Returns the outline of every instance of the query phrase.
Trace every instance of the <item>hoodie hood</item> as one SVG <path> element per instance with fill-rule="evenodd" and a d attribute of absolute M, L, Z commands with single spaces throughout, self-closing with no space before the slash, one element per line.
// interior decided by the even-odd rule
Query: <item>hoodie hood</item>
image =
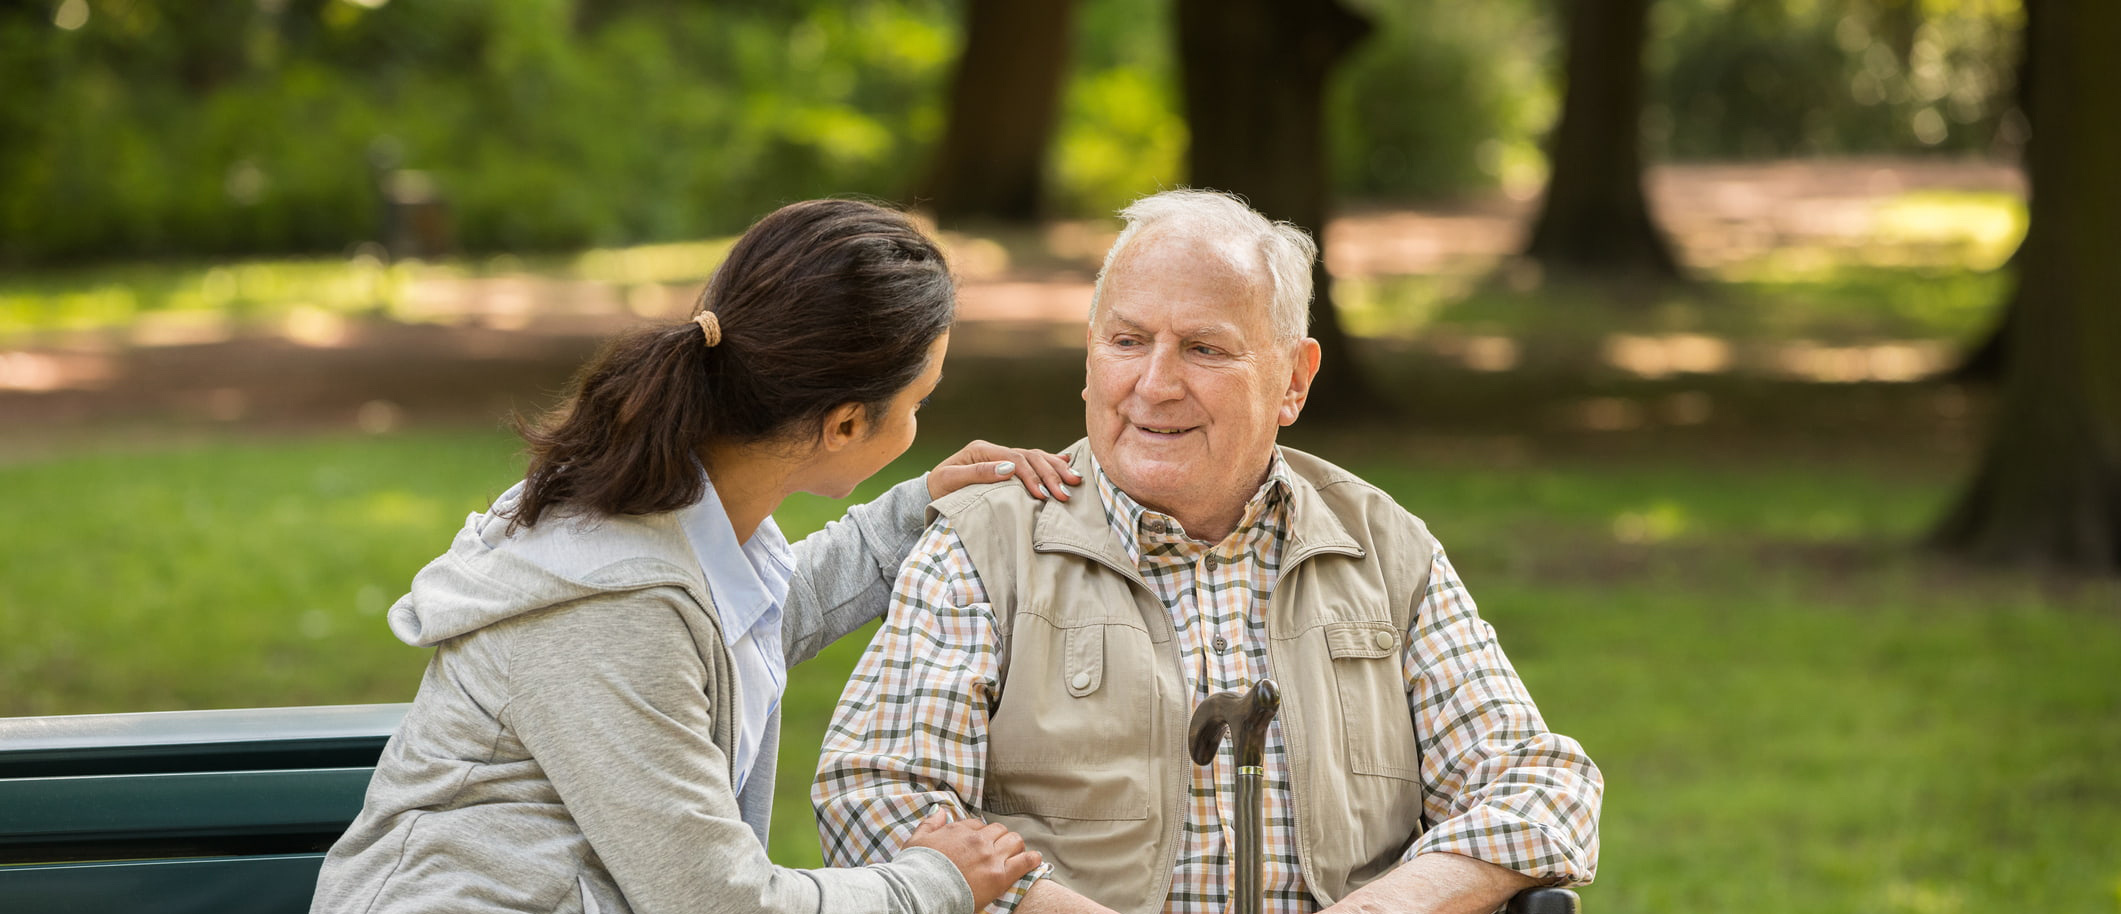
<path fill-rule="evenodd" d="M 647 516 L 548 516 L 536 526 L 509 530 L 508 510 L 517 504 L 521 483 L 502 495 L 487 512 L 470 514 L 447 551 L 415 575 L 409 592 L 391 607 L 387 620 L 394 635 L 412 646 L 428 647 L 523 614 L 599 594 L 669 586 L 684 587 L 703 609 L 709 606 L 706 583 L 684 533 L 683 516 L 697 507 Z"/>

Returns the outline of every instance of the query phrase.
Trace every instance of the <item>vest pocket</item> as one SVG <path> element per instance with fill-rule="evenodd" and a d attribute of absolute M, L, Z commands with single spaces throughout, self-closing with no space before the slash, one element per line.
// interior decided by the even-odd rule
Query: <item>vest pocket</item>
<path fill-rule="evenodd" d="M 998 814 L 1079 820 L 1138 820 L 1148 817 L 1151 746 L 1158 728 L 1150 698 L 1158 691 L 1150 674 L 1154 646 L 1141 631 L 1127 626 L 1103 624 L 1060 627 L 1039 616 L 1019 612 L 1012 659 L 993 718 L 989 719 L 988 776 L 982 805 Z"/>
<path fill-rule="evenodd" d="M 1118 798 L 1145 796 L 1144 772 L 1119 768 L 1080 768 L 1017 772 L 1005 778 L 996 778 L 987 786 L 983 807 L 996 814 L 1029 816 L 1046 819 L 1093 820 L 1142 820 L 1149 816 L 1146 802 L 1114 801 Z"/>
<path fill-rule="evenodd" d="M 1403 672 L 1404 633 L 1388 622 L 1350 621 L 1326 624 L 1324 633 L 1340 703 L 1351 772 L 1420 782 L 1419 749 L 1407 701 Z"/>
<path fill-rule="evenodd" d="M 1104 626 L 1083 626 L 1066 630 L 1064 641 L 1064 684 L 1072 698 L 1083 698 L 1096 691 L 1102 685 L 1104 669 Z"/>

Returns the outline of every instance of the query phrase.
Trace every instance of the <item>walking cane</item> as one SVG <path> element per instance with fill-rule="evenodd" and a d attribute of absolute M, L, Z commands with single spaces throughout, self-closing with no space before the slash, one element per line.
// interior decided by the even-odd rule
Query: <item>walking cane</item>
<path fill-rule="evenodd" d="M 1207 697 L 1196 709 L 1189 724 L 1190 755 L 1197 765 L 1207 766 L 1213 763 L 1226 729 L 1230 734 L 1237 766 L 1235 793 L 1236 812 L 1234 866 L 1234 914 L 1259 914 L 1262 902 L 1261 798 L 1264 774 L 1262 757 L 1268 728 L 1280 704 L 1279 687 L 1270 679 L 1260 679 L 1244 694 L 1226 690 Z"/>

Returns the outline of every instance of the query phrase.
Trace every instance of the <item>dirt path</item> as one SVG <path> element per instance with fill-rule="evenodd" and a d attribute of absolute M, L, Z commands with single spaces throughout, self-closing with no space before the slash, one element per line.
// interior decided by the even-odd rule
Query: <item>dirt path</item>
<path fill-rule="evenodd" d="M 429 323 L 353 322 L 313 315 L 285 327 L 236 335 L 168 333 L 159 342 L 102 338 L 0 352 L 0 458 L 32 455 L 114 429 L 146 429 L 146 434 L 279 427 L 353 427 L 379 431 L 410 423 L 489 422 L 511 409 L 545 404 L 603 337 L 650 317 L 682 317 L 696 287 L 672 285 L 649 299 L 612 286 L 516 276 L 424 282 L 412 295 L 434 320 Z M 1777 247 L 1806 244 L 1860 244 L 1880 229 L 1881 204 L 1911 190 L 2022 192 L 2016 170 L 1995 164 L 1934 161 L 1840 160 L 1661 167 L 1648 180 L 1655 207 L 1691 264 L 1710 267 Z M 1035 353 L 1070 361 L 1096 268 L 1113 230 L 1100 223 L 1069 222 L 1002 236 L 946 236 L 964 282 L 957 352 L 973 358 L 1019 359 Z M 1353 207 L 1328 228 L 1329 265 L 1341 277 L 1487 270 L 1518 245 L 1533 203 L 1499 194 L 1452 204 L 1409 208 Z"/>

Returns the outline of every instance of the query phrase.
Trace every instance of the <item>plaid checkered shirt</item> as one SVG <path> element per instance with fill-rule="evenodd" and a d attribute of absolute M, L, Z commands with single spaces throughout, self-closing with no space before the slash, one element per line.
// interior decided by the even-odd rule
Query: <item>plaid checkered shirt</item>
<path fill-rule="evenodd" d="M 902 566 L 885 623 L 860 661 L 835 711 L 812 792 L 828 865 L 847 866 L 890 859 L 925 815 L 939 807 L 963 813 L 985 790 L 986 712 L 999 692 L 1001 644 L 986 590 L 948 519 L 938 519 Z M 1492 699 L 1471 710 L 1446 697 L 1458 683 L 1481 682 L 1481 694 L 1508 704 L 1517 726 L 1545 727 L 1440 548 L 1423 601 L 1415 613 L 1402 665 L 1424 765 L 1424 823 L 1431 826 L 1401 857 L 1443 851 L 1473 857 L 1556 882 L 1587 882 L 1596 868 L 1600 774 L 1573 740 L 1551 735 L 1531 758 L 1514 761 L 1497 741 L 1501 710 Z M 1278 453 L 1234 532 L 1214 545 L 1189 538 L 1175 518 L 1147 509 L 1118 489 L 1094 462 L 1091 473 L 1112 529 L 1170 615 L 1196 705 L 1215 691 L 1245 689 L 1266 666 L 1265 608 L 1280 575 L 1291 504 L 1289 469 Z M 1227 740 L 1213 766 L 1194 766 L 1167 914 L 1224 914 L 1232 875 L 1234 759 Z M 1301 873 L 1283 741 L 1278 720 L 1268 729 L 1261 814 L 1263 911 L 1282 914 L 1318 911 Z M 1567 796 L 1550 805 L 1567 821 L 1543 822 L 1519 809 L 1495 809 L 1479 803 L 1491 780 L 1507 779 L 1517 761 L 1581 774 L 1587 796 Z M 1010 913 L 1051 864 L 1032 870 L 988 910 Z"/>

